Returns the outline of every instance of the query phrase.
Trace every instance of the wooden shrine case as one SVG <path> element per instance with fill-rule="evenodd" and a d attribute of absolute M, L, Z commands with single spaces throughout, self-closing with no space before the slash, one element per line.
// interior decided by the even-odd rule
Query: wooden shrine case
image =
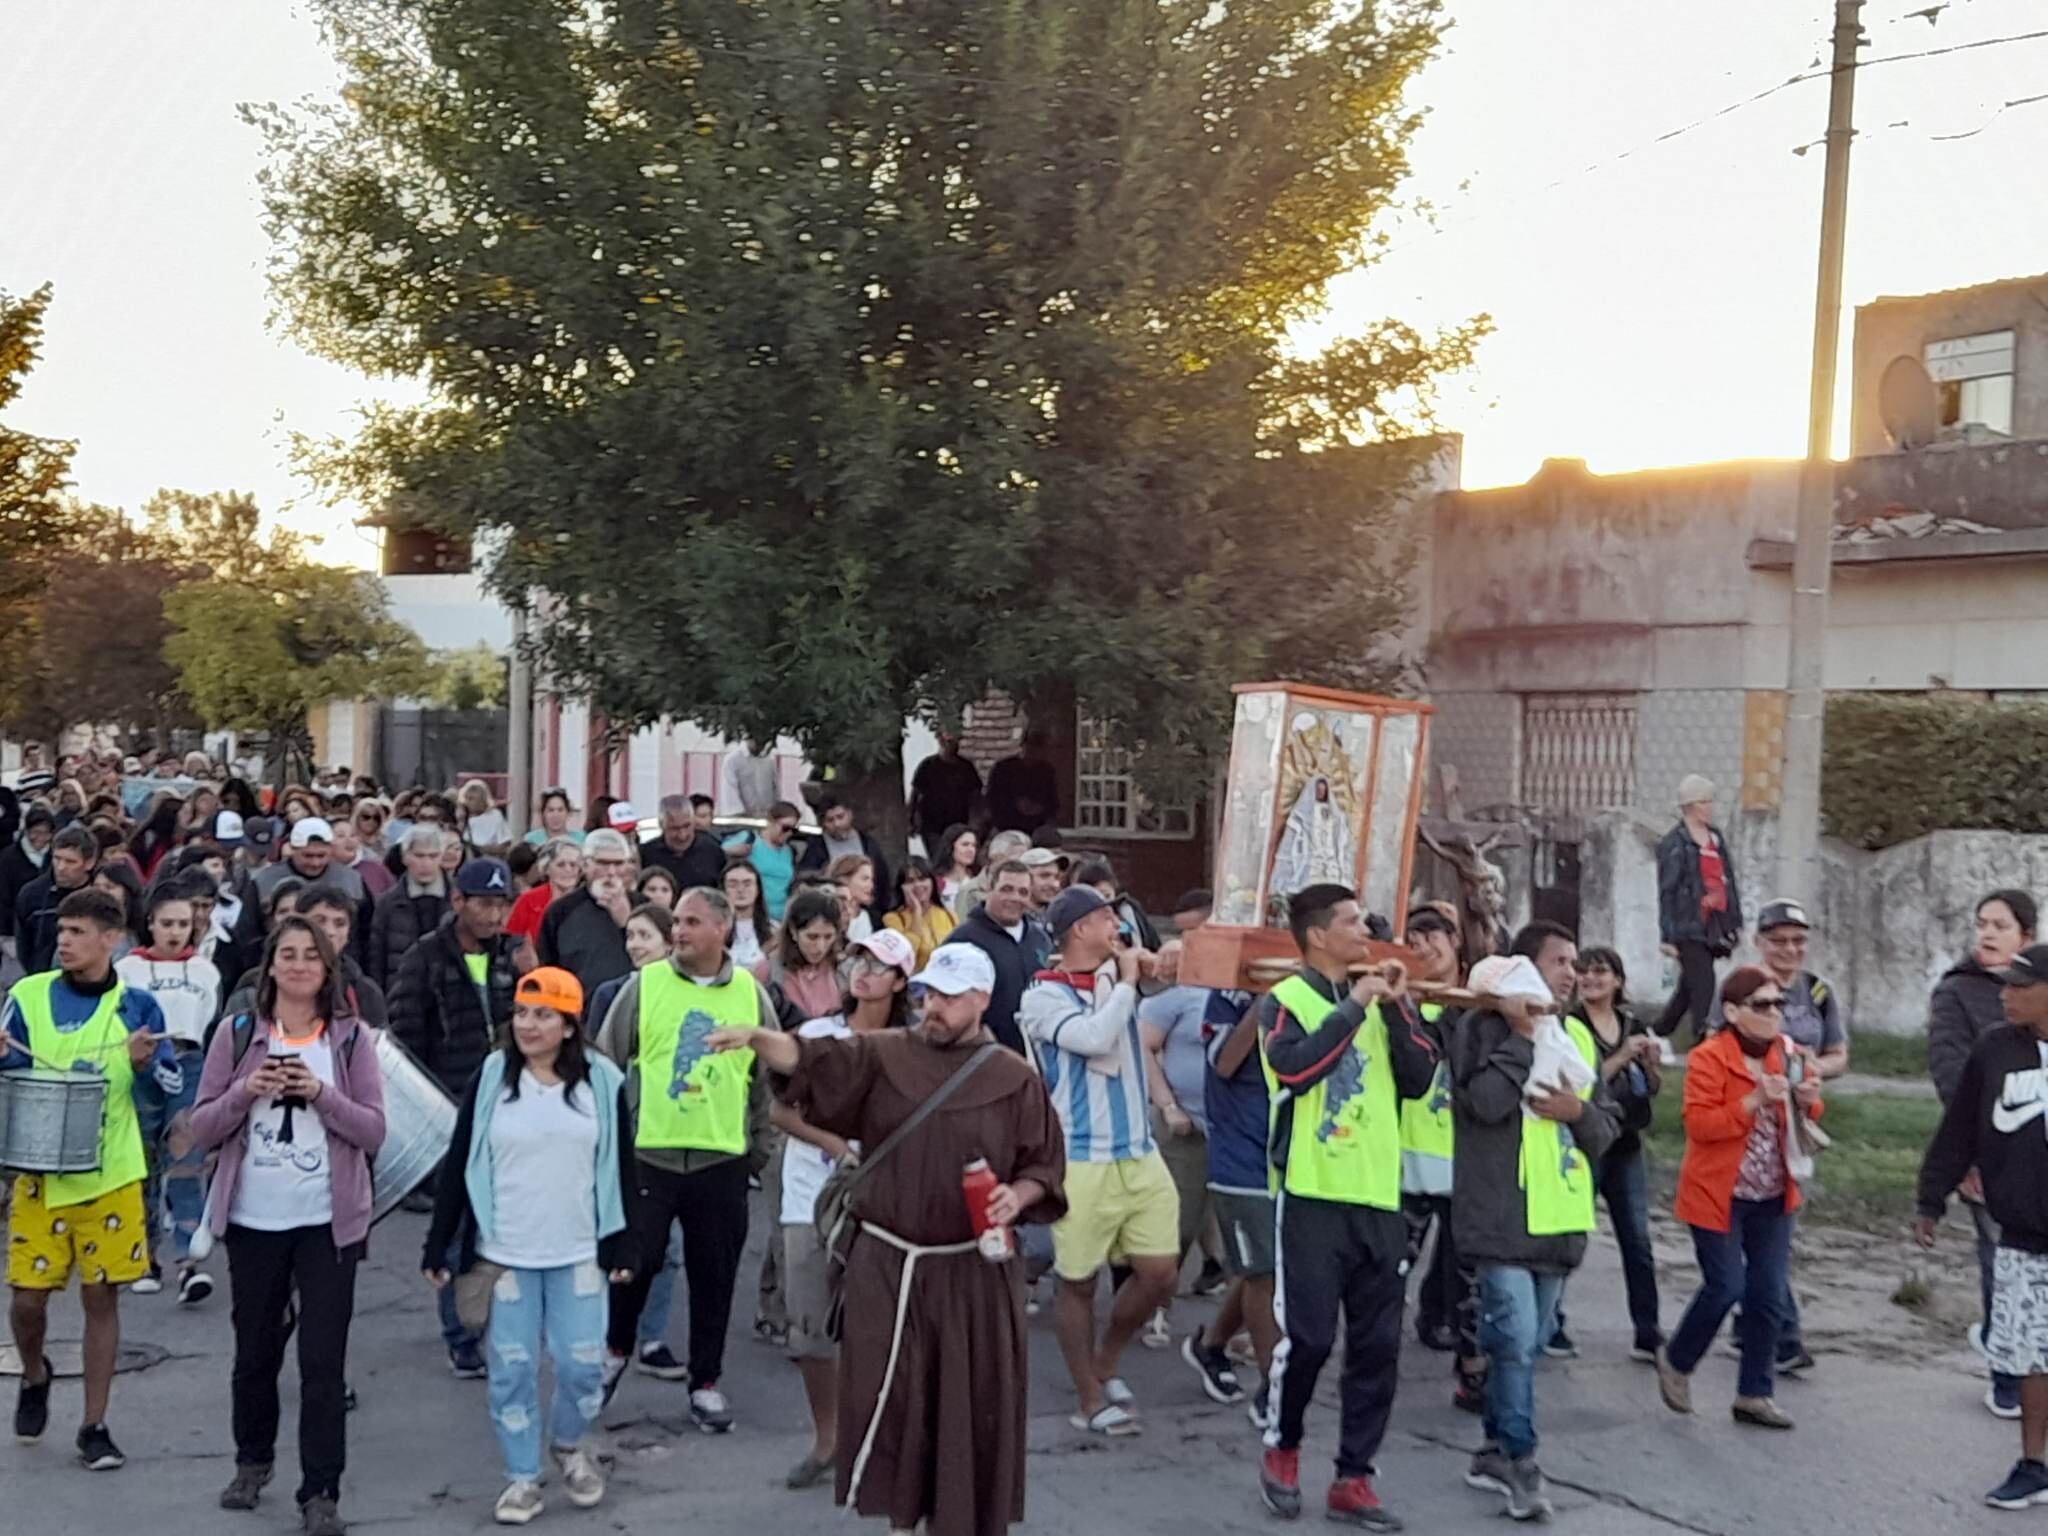
<path fill-rule="evenodd" d="M 1215 851 L 1213 920 L 1188 935 L 1180 977 L 1193 985 L 1226 988 L 1253 987 L 1252 964 L 1298 958 L 1287 925 L 1287 898 L 1310 883 L 1337 882 L 1356 889 L 1365 908 L 1398 927 L 1405 916 L 1416 825 L 1420 809 L 1431 706 L 1409 701 L 1280 682 L 1239 685 L 1221 825 Z"/>

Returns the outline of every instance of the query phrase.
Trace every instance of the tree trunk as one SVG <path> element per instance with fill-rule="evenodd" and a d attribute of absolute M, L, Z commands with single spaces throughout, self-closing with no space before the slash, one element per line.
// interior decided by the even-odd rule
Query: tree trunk
<path fill-rule="evenodd" d="M 882 762 L 871 765 L 857 777 L 843 774 L 826 786 L 841 795 L 854 809 L 857 825 L 879 842 L 893 869 L 899 869 L 906 854 L 909 827 L 900 739 Z M 878 892 L 878 898 L 885 908 L 894 905 L 894 892 Z"/>

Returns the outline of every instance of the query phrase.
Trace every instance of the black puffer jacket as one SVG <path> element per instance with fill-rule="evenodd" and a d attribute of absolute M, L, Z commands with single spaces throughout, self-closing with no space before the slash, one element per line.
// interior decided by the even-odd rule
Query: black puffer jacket
<path fill-rule="evenodd" d="M 370 927 L 367 966 L 369 973 L 387 992 L 393 987 L 401 961 L 421 937 L 433 932 L 447 912 L 449 902 L 443 892 L 411 895 L 403 875 L 397 884 L 376 901 Z"/>
<path fill-rule="evenodd" d="M 1927 1047 L 1928 1070 L 1943 1104 L 1954 1096 L 1973 1048 L 1987 1031 L 2005 1025 L 1999 981 L 1972 956 L 1967 956 L 1943 975 L 1930 996 Z"/>
<path fill-rule="evenodd" d="M 455 929 L 456 917 L 450 912 L 431 935 L 413 947 L 400 962 L 389 1000 L 390 1030 L 457 1102 L 487 1054 L 502 1045 L 512 1017 L 517 971 L 513 957 L 522 940 L 501 933 L 486 946 L 486 982 L 481 992 L 489 994 L 489 1014 L 479 988 L 472 980 Z"/>

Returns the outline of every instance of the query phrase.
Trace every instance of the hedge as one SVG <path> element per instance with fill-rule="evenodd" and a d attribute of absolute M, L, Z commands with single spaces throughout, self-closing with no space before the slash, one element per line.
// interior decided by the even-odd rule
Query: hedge
<path fill-rule="evenodd" d="M 1857 693 L 1830 698 L 1826 711 L 1822 796 L 1824 822 L 1829 835 L 1864 849 L 1886 848 L 1938 829 L 1971 829 L 2048 833 L 2048 704 L 1991 702 L 1961 697 L 1929 698 Z"/>

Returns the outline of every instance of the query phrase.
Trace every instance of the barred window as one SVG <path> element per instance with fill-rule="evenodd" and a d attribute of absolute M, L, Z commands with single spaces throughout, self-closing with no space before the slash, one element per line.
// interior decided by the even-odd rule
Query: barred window
<path fill-rule="evenodd" d="M 1106 724 L 1083 713 L 1077 715 L 1075 802 L 1072 830 L 1078 833 L 1138 838 L 1192 838 L 1195 820 L 1193 806 L 1186 803 L 1155 803 L 1140 792 L 1129 774 L 1130 755 L 1111 740 Z"/>
<path fill-rule="evenodd" d="M 1524 696 L 1520 804 L 1526 808 L 1573 813 L 1628 806 L 1634 802 L 1636 781 L 1637 695 L 1613 694 L 1541 694 Z"/>

